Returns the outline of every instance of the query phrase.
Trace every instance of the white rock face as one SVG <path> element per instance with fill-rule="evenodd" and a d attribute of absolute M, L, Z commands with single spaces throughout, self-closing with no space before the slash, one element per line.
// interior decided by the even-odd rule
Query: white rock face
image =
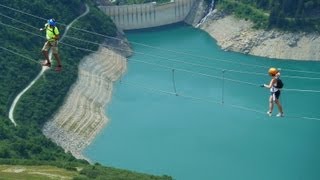
<path fill-rule="evenodd" d="M 302 32 L 297 33 L 283 32 L 274 30 L 266 31 L 253 29 L 253 22 L 238 19 L 231 15 L 226 16 L 216 11 L 200 28 L 209 33 L 212 37 L 216 39 L 218 44 L 222 49 L 244 53 L 258 56 L 282 59 L 305 60 L 320 60 L 320 35 L 315 33 L 311 34 L 302 33 Z"/>

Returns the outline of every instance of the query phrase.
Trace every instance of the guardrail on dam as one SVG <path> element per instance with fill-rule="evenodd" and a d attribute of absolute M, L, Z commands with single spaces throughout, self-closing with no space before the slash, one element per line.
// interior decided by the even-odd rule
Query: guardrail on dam
<path fill-rule="evenodd" d="M 127 30 L 147 28 L 165 25 L 179 22 L 184 20 L 190 11 L 193 5 L 196 0 L 176 0 L 171 2 L 162 4 L 158 4 L 154 2 L 153 3 L 139 4 L 132 5 L 110 6 L 98 6 L 102 11 L 111 17 L 111 18 L 117 26 L 119 28 L 123 30 Z"/>

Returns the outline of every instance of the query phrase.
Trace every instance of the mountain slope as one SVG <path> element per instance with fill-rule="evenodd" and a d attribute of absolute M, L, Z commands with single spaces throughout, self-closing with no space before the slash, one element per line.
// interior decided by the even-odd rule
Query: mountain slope
<path fill-rule="evenodd" d="M 279 28 L 284 30 L 293 31 L 316 31 L 320 32 L 320 1 L 316 0 L 254 0 L 218 0 L 217 5 L 218 9 L 222 9 L 227 12 L 232 13 L 241 18 L 245 19 L 249 19 L 255 23 L 255 27 L 260 28 Z"/>
<path fill-rule="evenodd" d="M 17 125 L 15 128 L 8 118 L 8 112 L 12 102 L 19 92 L 27 86 L 35 77 L 41 69 L 39 60 L 43 58 L 40 52 L 44 42 L 44 34 L 40 34 L 38 28 L 42 27 L 48 18 L 54 18 L 59 22 L 58 26 L 61 34 L 63 34 L 65 28 L 64 24 L 68 24 L 85 10 L 85 6 L 84 1 L 78 0 L 2 0 L 0 4 L 0 39 L 1 43 L 0 48 L 0 158 L 0 164 L 16 164 L 35 165 L 48 164 L 69 169 L 73 169 L 80 166 L 84 170 L 79 172 L 81 175 L 80 179 L 92 179 L 96 178 L 111 179 L 117 179 L 117 177 L 126 177 L 133 179 L 139 177 L 139 179 L 172 179 L 167 176 L 160 177 L 142 174 L 121 170 L 106 168 L 99 165 L 89 165 L 85 160 L 77 160 L 69 153 L 65 153 L 64 150 L 53 143 L 44 136 L 41 131 L 42 126 L 52 115 L 62 103 L 69 89 L 77 78 L 78 64 L 83 57 L 89 54 L 89 52 L 81 51 L 71 47 L 66 46 L 60 43 L 59 48 L 59 52 L 62 59 L 63 69 L 61 73 L 57 73 L 52 70 L 48 70 L 22 97 L 18 103 L 14 115 Z M 86 1 L 90 7 L 90 13 L 84 17 L 80 18 L 73 27 L 111 36 L 116 36 L 117 32 L 115 27 L 110 18 L 106 16 L 90 3 L 90 1 Z M 73 37 L 101 43 L 105 38 L 75 29 L 70 29 L 67 35 Z M 69 38 L 65 38 L 62 42 L 89 49 L 94 51 L 98 49 L 98 46 L 91 45 Z"/>

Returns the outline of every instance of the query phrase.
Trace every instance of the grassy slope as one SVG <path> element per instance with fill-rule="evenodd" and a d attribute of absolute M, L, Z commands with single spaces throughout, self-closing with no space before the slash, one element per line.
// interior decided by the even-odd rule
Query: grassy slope
<path fill-rule="evenodd" d="M 269 28 L 276 28 L 288 31 L 295 31 L 320 32 L 320 22 L 319 9 L 320 5 L 319 0 L 316 4 L 316 0 L 305 1 L 301 6 L 303 10 L 296 14 L 298 17 L 296 18 L 285 8 L 286 4 L 282 4 L 277 8 L 272 5 L 272 1 L 269 1 L 269 7 L 264 9 L 258 7 L 257 5 L 259 2 L 258 0 L 254 1 L 238 0 L 219 0 L 217 3 L 217 8 L 226 12 L 234 14 L 237 17 L 250 20 L 255 24 L 254 28 L 260 28 L 264 29 Z M 276 9 L 280 9 L 277 13 L 272 16 L 272 12 L 276 11 Z M 288 9 L 291 10 L 298 7 L 292 5 L 293 7 Z M 315 5 L 307 7 L 311 2 Z M 276 0 L 273 1 L 277 2 Z"/>
<path fill-rule="evenodd" d="M 52 166 L 24 166 L 20 165 L 16 166 L 12 165 L 0 165 L 0 179 L 17 179 L 32 180 L 36 180 L 57 179 L 71 179 L 75 177 L 80 174 L 76 171 L 70 171 L 65 169 L 59 168 Z"/>
<path fill-rule="evenodd" d="M 224 1 L 219 1 L 216 7 L 221 10 L 223 10 L 229 13 L 232 13 L 236 15 L 236 17 L 238 17 L 244 19 L 250 20 L 255 23 L 255 28 L 266 28 L 268 27 L 268 23 L 269 13 L 261 9 L 259 9 L 249 4 L 248 4 L 233 0 L 222 0 Z"/>
<path fill-rule="evenodd" d="M 32 180 L 63 179 L 104 179 L 108 180 L 108 179 L 112 180 L 116 179 L 137 180 L 167 180 L 172 179 L 168 176 L 163 176 L 161 177 L 127 171 L 113 168 L 108 168 L 100 166 L 90 166 L 92 167 L 84 166 L 80 166 L 73 169 L 66 169 L 48 165 L 31 166 L 23 165 L 0 165 L 0 179 L 13 180 Z"/>

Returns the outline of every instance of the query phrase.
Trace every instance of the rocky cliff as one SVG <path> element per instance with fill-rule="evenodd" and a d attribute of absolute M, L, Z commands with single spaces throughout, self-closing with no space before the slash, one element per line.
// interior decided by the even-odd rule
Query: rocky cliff
<path fill-rule="evenodd" d="M 218 45 L 223 49 L 227 51 L 234 51 L 259 56 L 282 59 L 305 60 L 320 60 L 320 35 L 317 33 L 308 33 L 300 32 L 294 33 L 275 30 L 257 30 L 253 28 L 253 23 L 242 19 L 238 19 L 234 16 L 225 14 L 221 12 L 216 11 L 199 27 L 209 33 L 213 38 L 217 40 Z"/>

